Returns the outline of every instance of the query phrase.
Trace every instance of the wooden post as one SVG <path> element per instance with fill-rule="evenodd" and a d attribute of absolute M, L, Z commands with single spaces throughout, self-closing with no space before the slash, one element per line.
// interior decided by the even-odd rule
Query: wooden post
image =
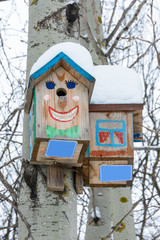
<path fill-rule="evenodd" d="M 63 168 L 62 168 L 58 166 L 54 165 L 55 166 L 47 166 L 47 190 L 54 191 L 63 191 L 64 189 L 64 172 Z"/>
<path fill-rule="evenodd" d="M 80 168 L 76 168 L 77 172 L 76 170 L 75 184 L 76 192 L 78 194 L 83 194 L 83 184 L 84 186 L 83 180 L 83 176 L 82 169 Z"/>

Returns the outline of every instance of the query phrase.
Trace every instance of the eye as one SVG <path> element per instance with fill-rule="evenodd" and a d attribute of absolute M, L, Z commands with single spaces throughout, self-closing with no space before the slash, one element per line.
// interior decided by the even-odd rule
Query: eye
<path fill-rule="evenodd" d="M 46 81 L 46 85 L 47 89 L 54 89 L 56 84 L 52 81 L 48 81 L 47 83 Z"/>
<path fill-rule="evenodd" d="M 68 80 L 70 81 L 66 80 L 65 81 L 66 85 L 68 89 L 72 89 L 75 88 L 78 83 L 73 80 Z"/>

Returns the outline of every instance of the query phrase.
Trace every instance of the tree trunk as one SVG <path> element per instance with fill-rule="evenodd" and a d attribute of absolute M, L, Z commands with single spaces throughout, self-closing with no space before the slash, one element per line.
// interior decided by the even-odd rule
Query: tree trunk
<path fill-rule="evenodd" d="M 110 201 L 110 189 L 100 188 L 92 188 L 91 194 L 91 198 L 89 208 L 89 212 L 87 228 L 85 239 L 88 240 L 94 239 L 96 240 L 100 240 L 110 232 L 111 228 L 111 224 L 112 220 L 111 213 L 112 209 L 111 208 L 112 205 Z"/>
<path fill-rule="evenodd" d="M 51 191 L 47 191 L 46 186 L 46 167 L 38 167 L 37 190 L 37 200 L 30 200 L 30 191 L 22 176 L 22 181 L 20 190 L 19 203 L 19 209 L 24 217 L 19 218 L 19 240 L 26 239 L 33 239 L 38 240 L 43 239 L 47 240 L 54 239 L 62 239 L 71 240 L 76 239 L 77 224 L 77 198 L 73 184 L 74 182 L 73 173 L 69 171 L 65 170 L 65 191 L 62 193 L 56 193 Z M 55 1 L 48 0 L 46 1 L 38 0 L 29 2 L 29 29 L 28 44 L 27 67 L 27 80 L 32 66 L 38 58 L 41 55 L 50 47 L 58 43 L 68 41 L 80 43 L 95 53 L 93 45 L 86 35 L 88 30 L 93 33 L 99 29 L 99 24 L 91 19 L 92 13 L 90 1 L 86 1 L 89 10 L 86 11 L 86 17 L 89 13 L 89 21 L 91 24 L 90 29 L 86 29 L 83 19 L 83 6 L 80 10 L 78 19 L 72 24 L 69 23 L 66 17 L 66 8 L 67 0 L 59 1 L 61 0 L 53 0 Z M 29 159 L 29 116 L 24 113 L 23 153 L 23 159 Z M 95 9 L 101 10 L 99 3 L 97 8 L 96 0 L 94 8 Z M 23 168 L 22 170 L 22 175 L 23 177 Z"/>
<path fill-rule="evenodd" d="M 91 198 L 89 209 L 89 214 L 87 227 L 86 234 L 86 240 L 94 240 L 111 239 L 111 235 L 113 240 L 130 239 L 134 240 L 136 239 L 134 223 L 133 214 L 132 210 L 131 189 L 128 187 L 124 188 L 113 188 L 108 189 L 102 188 L 93 188 Z M 98 217 L 99 212 L 100 210 L 100 217 Z M 96 211 L 98 206 L 98 212 Z M 93 216 L 93 211 L 95 213 Z M 120 221 L 121 223 L 117 225 Z"/>
<path fill-rule="evenodd" d="M 101 53 L 102 29 L 101 10 L 100 1 L 94 0 L 82 0 L 79 4 L 80 9 L 79 13 L 79 17 L 72 25 L 68 23 L 66 16 L 66 8 L 67 0 L 49 0 L 45 1 L 41 0 L 30 1 L 29 6 L 29 29 L 28 50 L 27 77 L 32 66 L 39 56 L 43 54 L 48 48 L 57 43 L 70 41 L 79 43 L 88 49 L 92 55 L 94 64 L 107 64 L 105 58 Z M 73 172 L 65 171 L 65 193 L 57 193 L 46 190 L 46 167 L 38 168 L 37 191 L 37 199 L 34 201 L 30 199 L 30 191 L 23 179 L 21 185 L 19 201 L 19 209 L 26 219 L 19 219 L 19 240 L 26 239 L 43 239 L 47 240 L 54 239 L 76 239 L 77 199 L 73 184 Z M 93 239 L 98 240 L 110 233 L 112 222 L 114 226 L 132 206 L 130 199 L 130 189 L 127 194 L 125 189 L 121 190 L 103 189 L 95 189 L 90 205 L 90 209 L 93 208 L 92 212 L 94 212 L 96 206 L 99 207 L 102 216 L 98 224 L 94 224 L 92 215 L 88 223 L 86 235 L 87 240 Z M 23 159 L 29 159 L 29 116 L 25 113 L 24 118 L 23 151 Z M 129 223 L 125 222 L 126 227 L 124 231 L 115 232 L 114 240 L 122 239 L 122 233 L 126 231 L 130 227 L 130 233 L 134 231 L 133 217 L 128 218 Z M 119 201 L 120 196 L 128 198 L 128 202 L 124 204 Z M 135 240 L 135 235 L 133 232 L 131 240 Z M 125 209 L 124 213 L 121 209 Z"/>

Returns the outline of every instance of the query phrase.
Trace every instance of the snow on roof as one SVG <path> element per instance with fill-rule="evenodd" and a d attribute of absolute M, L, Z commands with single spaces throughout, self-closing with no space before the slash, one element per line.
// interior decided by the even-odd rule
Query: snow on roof
<path fill-rule="evenodd" d="M 79 44 L 78 44 L 71 42 L 65 42 L 63 43 L 57 44 L 48 49 L 44 54 L 42 54 L 34 64 L 31 70 L 30 75 L 31 75 L 37 71 L 38 70 L 55 57 L 61 52 L 62 52 L 72 59 L 78 65 L 87 72 L 92 75 L 92 71 L 93 65 L 92 58 L 88 50 Z"/>
<path fill-rule="evenodd" d="M 93 62 L 90 54 L 88 50 L 79 44 L 71 42 L 66 42 L 57 44 L 48 49 L 44 54 L 40 56 L 33 66 L 31 70 L 30 75 L 31 75 L 37 71 L 61 52 L 65 53 L 69 57 L 83 69 L 90 74 L 95 77 L 96 81 L 93 92 L 91 100 L 92 104 L 141 104 L 143 103 L 143 87 L 142 82 L 138 74 L 134 70 L 122 67 L 123 66 L 111 66 L 105 65 L 93 66 Z"/>
<path fill-rule="evenodd" d="M 95 78 L 96 80 L 91 100 L 92 105 L 93 104 L 142 104 L 143 102 L 143 87 L 142 82 L 139 76 L 134 70 L 120 66 L 119 66 L 98 65 L 100 66 L 95 66 L 92 74 Z"/>

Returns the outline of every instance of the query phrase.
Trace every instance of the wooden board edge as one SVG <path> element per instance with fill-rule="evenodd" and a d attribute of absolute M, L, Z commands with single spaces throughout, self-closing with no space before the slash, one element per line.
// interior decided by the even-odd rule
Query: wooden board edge
<path fill-rule="evenodd" d="M 48 160 L 44 161 L 32 161 L 34 160 L 30 161 L 30 164 L 33 165 L 45 165 L 43 166 L 51 165 L 55 165 L 55 161 L 57 165 L 59 165 L 64 168 L 69 167 L 80 167 L 83 165 L 80 163 L 69 164 L 63 163 L 57 163 L 57 161 Z"/>
<path fill-rule="evenodd" d="M 89 112 L 100 112 L 115 111 L 129 111 L 142 110 L 143 108 L 143 104 L 90 104 L 89 107 Z"/>

